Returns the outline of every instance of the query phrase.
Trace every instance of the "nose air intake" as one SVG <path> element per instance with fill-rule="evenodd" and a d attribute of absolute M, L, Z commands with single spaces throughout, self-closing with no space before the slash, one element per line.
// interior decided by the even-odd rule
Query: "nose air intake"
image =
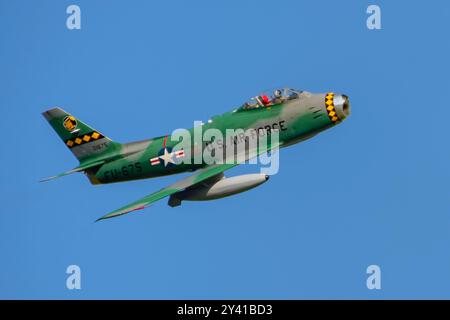
<path fill-rule="evenodd" d="M 325 104 L 328 116 L 333 123 L 338 123 L 343 120 L 350 115 L 350 104 L 349 99 L 347 95 L 342 94 L 327 93 L 325 97 Z"/>
<path fill-rule="evenodd" d="M 347 95 L 343 94 L 338 96 L 340 101 L 339 100 L 337 104 L 335 104 L 338 111 L 339 114 L 340 112 L 343 116 L 343 119 L 350 115 L 350 105 L 349 98 Z"/>

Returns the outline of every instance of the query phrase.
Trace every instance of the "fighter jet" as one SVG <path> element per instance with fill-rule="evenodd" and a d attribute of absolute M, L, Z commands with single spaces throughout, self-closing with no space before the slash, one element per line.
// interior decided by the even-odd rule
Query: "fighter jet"
<path fill-rule="evenodd" d="M 53 108 L 42 113 L 45 118 L 70 150 L 79 161 L 79 166 L 69 171 L 41 180 L 46 181 L 77 172 L 84 172 L 92 184 L 102 184 L 165 176 L 185 172 L 194 172 L 191 175 L 125 206 L 101 217 L 96 221 L 122 215 L 137 210 L 142 209 L 159 200 L 169 196 L 169 206 L 179 206 L 184 200 L 197 201 L 217 199 L 243 192 L 260 185 L 268 180 L 267 174 L 249 174 L 226 178 L 223 172 L 250 159 L 248 149 L 241 160 L 227 161 L 212 163 L 198 158 L 206 149 L 211 147 L 211 141 L 198 143 L 192 140 L 189 148 L 177 148 L 179 141 L 174 141 L 170 134 L 151 139 L 123 144 L 113 141 L 99 131 L 86 124 L 79 119 L 60 108 Z M 349 98 L 345 94 L 325 93 L 318 94 L 287 88 L 283 88 L 254 96 L 242 105 L 229 112 L 214 117 L 200 126 L 204 132 L 210 128 L 226 136 L 226 131 L 241 129 L 247 132 L 257 132 L 256 137 L 261 138 L 261 134 L 268 137 L 277 133 L 278 139 L 267 143 L 265 148 L 257 148 L 255 156 L 304 141 L 341 122 L 349 116 L 350 112 Z M 235 136 L 231 143 L 215 141 L 226 151 L 231 147 L 235 148 L 239 138 Z M 185 130 L 194 136 L 196 127 Z"/>

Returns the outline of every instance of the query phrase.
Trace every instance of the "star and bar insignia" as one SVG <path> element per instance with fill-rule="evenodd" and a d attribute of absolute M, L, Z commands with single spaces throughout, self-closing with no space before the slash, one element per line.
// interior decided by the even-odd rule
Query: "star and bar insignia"
<path fill-rule="evenodd" d="M 181 158 L 185 156 L 185 154 L 184 150 L 178 150 L 173 152 L 168 149 L 169 148 L 163 148 L 165 149 L 161 149 L 162 153 L 160 156 L 149 159 L 152 166 L 160 164 L 163 160 L 165 168 L 169 163 L 174 164 L 175 164 L 174 158 L 177 159 Z"/>

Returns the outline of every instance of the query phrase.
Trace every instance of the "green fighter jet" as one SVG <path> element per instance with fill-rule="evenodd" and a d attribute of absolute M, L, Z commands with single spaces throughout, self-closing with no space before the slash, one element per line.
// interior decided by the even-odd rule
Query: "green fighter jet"
<path fill-rule="evenodd" d="M 187 130 L 178 129 L 182 137 L 176 138 L 176 130 L 172 134 L 141 141 L 122 144 L 112 140 L 60 108 L 54 108 L 44 112 L 44 116 L 66 145 L 81 163 L 72 170 L 41 180 L 45 181 L 77 172 L 84 172 L 92 184 L 101 184 L 164 176 L 189 171 L 195 171 L 190 176 L 108 214 L 97 220 L 114 217 L 144 208 L 163 198 L 169 197 L 169 206 L 179 206 L 183 200 L 209 200 L 221 198 L 249 190 L 265 182 L 269 176 L 265 174 L 247 174 L 225 179 L 223 172 L 239 164 L 265 154 L 269 154 L 276 149 L 292 145 L 312 137 L 344 120 L 351 113 L 348 96 L 335 93 L 317 94 L 285 88 L 256 96 L 234 110 L 214 117 L 206 123 Z M 199 140 L 196 136 L 200 128 L 205 134 Z M 211 154 L 213 161 L 201 156 Z M 251 140 L 257 139 L 258 143 L 252 145 Z M 207 132 L 212 132 L 209 138 L 205 138 Z M 259 141 L 270 140 L 264 144 Z M 246 148 L 237 148 L 244 144 Z M 231 138 L 227 137 L 231 131 Z"/>

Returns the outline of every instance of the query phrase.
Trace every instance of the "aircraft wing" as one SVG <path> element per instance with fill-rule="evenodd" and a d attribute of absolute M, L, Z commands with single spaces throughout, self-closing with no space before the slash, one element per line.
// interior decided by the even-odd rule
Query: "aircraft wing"
<path fill-rule="evenodd" d="M 146 196 L 134 202 L 112 212 L 96 220 L 97 221 L 122 215 L 137 210 L 143 209 L 153 203 L 161 199 L 183 190 L 189 187 L 208 179 L 225 171 L 239 164 L 238 162 L 233 164 L 220 164 L 214 165 L 198 170 L 194 174 L 158 191 Z"/>
<path fill-rule="evenodd" d="M 130 212 L 146 208 L 146 207 L 155 202 L 199 183 L 222 173 L 227 170 L 240 164 L 240 161 L 230 164 L 215 164 L 199 170 L 192 175 L 178 181 L 171 185 L 144 197 L 134 202 L 112 212 L 96 220 L 98 221 L 126 214 Z M 280 148 L 282 144 L 279 142 L 269 147 L 265 150 L 258 151 L 257 154 L 258 155 L 264 152 Z"/>

